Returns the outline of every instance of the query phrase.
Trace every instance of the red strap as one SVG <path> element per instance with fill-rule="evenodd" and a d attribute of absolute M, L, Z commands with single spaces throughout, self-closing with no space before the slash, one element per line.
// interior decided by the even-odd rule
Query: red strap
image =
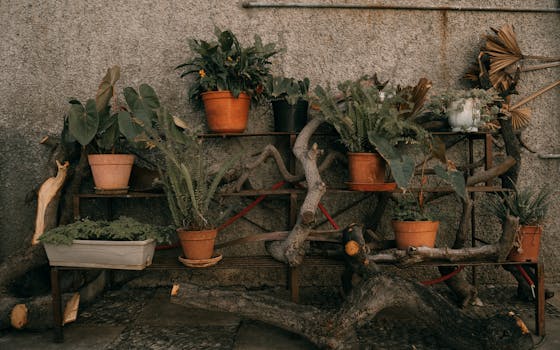
<path fill-rule="evenodd" d="M 517 268 L 528 283 L 530 286 L 534 286 L 534 283 L 523 267 L 520 265 L 513 265 Z"/>
<path fill-rule="evenodd" d="M 226 221 L 225 223 L 218 227 L 218 230 L 222 230 L 236 221 L 240 218 L 244 216 L 257 205 L 263 200 L 265 199 L 267 195 L 261 195 L 241 211 L 237 214 Z M 272 186 L 270 189 L 275 190 L 281 187 L 285 184 L 285 181 L 280 181 Z"/>
<path fill-rule="evenodd" d="M 419 282 L 422 283 L 424 285 L 431 285 L 445 281 L 451 278 L 459 273 L 464 267 L 465 266 L 461 265 L 457 267 L 457 269 L 446 275 L 440 277 L 436 279 L 425 281 Z"/>
<path fill-rule="evenodd" d="M 334 220 L 329 214 L 324 206 L 320 203 L 319 202 L 318 207 L 330 223 L 333 227 L 334 229 L 338 230 L 339 228 L 339 227 Z"/>

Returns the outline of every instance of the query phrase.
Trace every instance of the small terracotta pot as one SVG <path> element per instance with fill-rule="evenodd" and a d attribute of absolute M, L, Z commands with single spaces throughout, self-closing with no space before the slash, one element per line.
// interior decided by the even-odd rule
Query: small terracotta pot
<path fill-rule="evenodd" d="M 542 226 L 533 226 L 523 225 L 519 227 L 519 233 L 521 236 L 521 253 L 517 247 L 513 247 L 513 248 L 508 256 L 508 260 L 512 261 L 523 262 L 529 261 L 532 262 L 537 262 L 538 260 L 540 246 L 540 242 L 542 233 Z"/>
<path fill-rule="evenodd" d="M 88 161 L 90 165 L 96 189 L 103 190 L 112 190 L 127 189 L 134 160 L 134 155 L 126 154 L 90 154 L 88 157 Z"/>
<path fill-rule="evenodd" d="M 194 231 L 190 231 L 183 228 L 178 228 L 177 231 L 185 257 L 192 260 L 210 259 L 213 255 L 215 239 L 217 235 L 217 229 L 210 230 Z"/>
<path fill-rule="evenodd" d="M 201 94 L 204 105 L 208 126 L 211 131 L 218 133 L 240 133 L 245 131 L 247 124 L 250 105 L 250 97 L 245 93 L 240 93 L 239 97 L 235 99 L 230 91 L 212 91 Z"/>
<path fill-rule="evenodd" d="M 378 153 L 355 153 L 349 152 L 348 155 L 349 168 L 350 182 L 353 184 L 376 184 L 385 182 L 386 168 L 386 162 Z"/>
<path fill-rule="evenodd" d="M 439 221 L 397 221 L 393 220 L 392 224 L 395 235 L 396 243 L 398 249 L 406 249 L 411 246 L 416 247 L 423 246 L 433 248 L 435 244 L 436 237 L 439 226 Z"/>

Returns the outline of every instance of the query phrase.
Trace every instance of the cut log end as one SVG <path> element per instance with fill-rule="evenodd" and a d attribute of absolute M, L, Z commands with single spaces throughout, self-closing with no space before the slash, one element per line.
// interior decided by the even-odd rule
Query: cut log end
<path fill-rule="evenodd" d="M 348 256 L 354 256 L 358 254 L 360 250 L 360 246 L 356 241 L 350 240 L 345 245 L 345 251 Z"/>
<path fill-rule="evenodd" d="M 21 329 L 25 327 L 25 326 L 28 322 L 28 309 L 26 305 L 24 304 L 19 304 L 15 305 L 11 312 L 10 319 L 12 327 L 16 328 L 17 329 Z"/>

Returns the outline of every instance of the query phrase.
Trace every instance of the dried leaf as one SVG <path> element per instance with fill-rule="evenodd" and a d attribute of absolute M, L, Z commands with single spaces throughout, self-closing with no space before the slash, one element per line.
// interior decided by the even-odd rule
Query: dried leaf
<path fill-rule="evenodd" d="M 188 125 L 185 121 L 180 118 L 176 116 L 172 116 L 174 124 L 178 127 L 184 129 L 188 129 Z"/>

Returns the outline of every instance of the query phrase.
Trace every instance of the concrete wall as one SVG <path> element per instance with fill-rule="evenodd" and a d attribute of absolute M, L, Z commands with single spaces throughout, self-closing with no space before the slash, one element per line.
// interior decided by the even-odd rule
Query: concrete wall
<path fill-rule="evenodd" d="M 306 9 L 242 9 L 240 0 L 178 0 L 161 1 L 131 0 L 108 1 L 32 0 L 2 0 L 0 4 L 0 128 L 1 191 L 0 196 L 0 260 L 25 246 L 33 233 L 34 205 L 24 205 L 24 196 L 43 179 L 48 151 L 37 143 L 43 135 L 59 133 L 69 96 L 84 100 L 93 96 L 99 81 L 108 67 L 117 64 L 121 66 L 121 88 L 146 82 L 154 86 L 166 104 L 179 114 L 187 114 L 185 83 L 173 69 L 190 55 L 185 41 L 190 37 L 212 39 L 214 26 L 232 29 L 244 43 L 252 40 L 253 34 L 259 34 L 265 42 L 275 41 L 287 51 L 274 59 L 275 71 L 298 77 L 308 76 L 314 84 L 357 78 L 363 74 L 377 72 L 381 78 L 404 84 L 414 84 L 421 76 L 433 80 L 435 91 L 459 86 L 459 79 L 477 54 L 481 35 L 506 23 L 513 23 L 523 52 L 548 56 L 560 56 L 560 15 L 556 13 L 468 12 L 444 11 Z M 524 134 L 524 140 L 539 153 L 560 153 L 560 97 L 557 88 L 529 105 L 533 108 L 533 122 Z M 542 250 L 549 280 L 560 282 L 559 219 L 560 199 L 557 195 L 546 229 Z M 524 152 L 521 183 L 540 186 L 553 183 L 560 178 L 560 161 L 538 159 L 537 155 Z M 501 6 L 516 7 L 558 7 L 558 1 L 391 1 L 390 4 Z M 560 68 L 525 74 L 518 90 L 524 95 L 560 78 Z M 270 116 L 252 112 L 250 131 L 264 131 L 270 127 Z M 346 3 L 339 0 L 322 3 Z M 357 0 L 348 3 L 371 3 Z M 200 113 L 192 117 L 200 121 Z"/>

